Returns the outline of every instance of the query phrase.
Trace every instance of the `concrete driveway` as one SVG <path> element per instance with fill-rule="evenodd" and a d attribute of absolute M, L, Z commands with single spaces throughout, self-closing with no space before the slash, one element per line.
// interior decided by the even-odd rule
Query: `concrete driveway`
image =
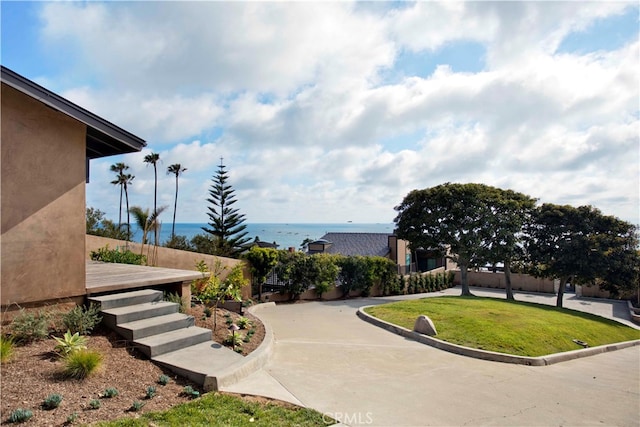
<path fill-rule="evenodd" d="M 460 426 L 464 425 L 551 426 L 583 425 L 638 426 L 640 422 L 640 346 L 548 366 L 532 367 L 479 360 L 449 353 L 405 339 L 363 321 L 355 315 L 358 307 L 418 296 L 413 296 L 374 298 L 327 302 L 313 302 L 267 307 L 260 312 L 261 318 L 272 326 L 276 338 L 272 356 L 263 369 L 225 390 L 277 397 L 316 409 L 348 425 L 405 426 Z M 567 297 L 568 306 L 574 305 L 611 317 L 623 315 L 615 303 L 590 300 L 576 300 L 570 303 Z M 552 303 L 555 297 L 529 294 L 516 294 L 516 299 Z M 459 290 L 453 289 L 430 295 L 459 294 Z M 492 295 L 492 291 L 473 290 L 478 295 Z"/>

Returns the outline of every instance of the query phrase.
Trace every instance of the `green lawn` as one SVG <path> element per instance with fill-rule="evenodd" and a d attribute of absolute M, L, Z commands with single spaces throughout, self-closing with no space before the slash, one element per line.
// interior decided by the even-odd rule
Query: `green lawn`
<path fill-rule="evenodd" d="M 97 426 L 104 427 L 178 426 L 302 426 L 324 426 L 333 424 L 332 419 L 314 410 L 305 408 L 287 408 L 278 405 L 244 401 L 239 397 L 212 392 L 190 402 L 176 406 L 167 411 L 143 413 L 139 418 L 125 418 L 115 421 L 98 423 Z"/>
<path fill-rule="evenodd" d="M 418 315 L 428 315 L 434 323 L 438 334 L 436 338 L 452 343 L 474 348 L 516 355 L 534 357 L 583 348 L 571 340 L 576 339 L 586 342 L 590 347 L 619 342 L 640 339 L 640 331 L 607 319 L 578 311 L 522 302 L 512 302 L 498 299 L 475 297 L 437 297 L 391 303 L 365 309 L 368 314 L 411 330 Z"/>

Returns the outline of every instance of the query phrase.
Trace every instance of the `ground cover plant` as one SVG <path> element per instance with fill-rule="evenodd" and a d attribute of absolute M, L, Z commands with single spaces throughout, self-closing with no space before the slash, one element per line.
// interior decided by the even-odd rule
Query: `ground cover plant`
<path fill-rule="evenodd" d="M 271 402 L 263 398 L 242 397 L 231 394 L 212 392 L 192 401 L 174 407 L 166 411 L 144 413 L 138 418 L 126 418 L 114 421 L 99 423 L 95 426 L 104 427 L 130 427 L 155 425 L 170 426 L 207 426 L 211 425 L 238 426 L 250 425 L 255 426 L 324 426 L 333 424 L 333 420 L 314 410 L 287 404 Z"/>
<path fill-rule="evenodd" d="M 436 326 L 438 334 L 436 338 L 459 345 L 486 350 L 517 355 L 534 357 L 583 348 L 576 340 L 586 343 L 591 347 L 618 342 L 640 339 L 640 331 L 611 320 L 578 311 L 524 302 L 475 297 L 439 297 L 391 303 L 367 308 L 366 313 L 386 321 L 412 330 L 417 316 L 428 315 Z"/>

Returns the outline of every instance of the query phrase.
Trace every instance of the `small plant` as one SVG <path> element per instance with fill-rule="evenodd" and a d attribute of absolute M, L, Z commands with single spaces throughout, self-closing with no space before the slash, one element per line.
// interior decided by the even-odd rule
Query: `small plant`
<path fill-rule="evenodd" d="M 148 386 L 146 389 L 146 393 L 145 397 L 148 399 L 152 399 L 156 394 L 156 387 L 154 386 Z"/>
<path fill-rule="evenodd" d="M 144 406 L 146 404 L 143 402 L 138 401 L 134 401 L 129 409 L 134 412 L 140 411 Z"/>
<path fill-rule="evenodd" d="M 227 317 L 229 318 L 226 318 L 225 322 L 229 327 L 232 323 L 233 325 L 233 319 L 231 317 Z"/>
<path fill-rule="evenodd" d="M 73 333 L 78 333 L 81 335 L 86 335 L 91 333 L 96 325 L 100 323 L 102 319 L 100 315 L 100 306 L 92 302 L 88 307 L 82 306 L 77 306 L 62 316 L 62 321 L 66 328 Z"/>
<path fill-rule="evenodd" d="M 175 303 L 179 305 L 179 312 L 182 313 L 186 313 L 186 302 L 181 296 L 176 293 L 166 293 L 165 291 L 164 298 L 162 298 L 166 301 Z"/>
<path fill-rule="evenodd" d="M 42 407 L 46 410 L 51 410 L 57 408 L 61 403 L 63 399 L 63 398 L 60 394 L 54 393 L 46 397 L 42 404 Z"/>
<path fill-rule="evenodd" d="M 200 396 L 200 392 L 192 388 L 192 386 L 188 385 L 184 387 L 183 390 L 182 394 L 185 395 L 190 398 L 196 398 Z"/>
<path fill-rule="evenodd" d="M 90 256 L 91 260 L 98 261 L 124 264 L 145 265 L 147 261 L 146 255 L 137 254 L 129 250 L 120 251 L 117 247 L 115 250 L 110 250 L 108 244 L 106 246 L 95 251 L 90 251 Z"/>
<path fill-rule="evenodd" d="M 80 379 L 84 379 L 100 368 L 103 359 L 102 354 L 96 351 L 86 350 L 79 350 L 69 354 L 64 359 L 64 374 L 71 378 Z"/>
<path fill-rule="evenodd" d="M 251 322 L 248 318 L 244 317 L 240 317 L 236 322 L 240 329 L 247 329 L 247 327 L 251 326 L 252 323 Z"/>
<path fill-rule="evenodd" d="M 69 330 L 64 334 L 63 338 L 53 337 L 58 343 L 55 348 L 55 351 L 65 356 L 70 354 L 79 350 L 86 349 L 86 337 L 81 336 L 77 331 L 73 336 Z"/>
<path fill-rule="evenodd" d="M 252 335 L 252 334 L 247 333 L 242 340 L 245 343 L 249 343 L 251 341 Z"/>
<path fill-rule="evenodd" d="M 15 338 L 16 342 L 27 343 L 38 340 L 42 340 L 48 336 L 48 315 L 40 311 L 35 313 L 21 309 L 20 314 L 16 316 L 11 325 L 12 335 Z"/>
<path fill-rule="evenodd" d="M 66 424 L 72 424 L 76 421 L 78 417 L 78 413 L 76 412 L 74 412 L 68 416 L 66 420 Z"/>
<path fill-rule="evenodd" d="M 212 313 L 211 309 L 209 308 L 211 307 L 205 307 L 203 313 L 204 311 L 204 315 L 208 318 L 211 317 Z"/>
<path fill-rule="evenodd" d="M 241 334 L 234 333 L 230 333 L 224 340 L 224 344 L 227 345 L 236 347 L 237 346 L 241 346 L 242 344 L 242 338 L 243 338 Z"/>
<path fill-rule="evenodd" d="M 166 374 L 165 376 L 164 374 L 159 377 L 157 383 L 163 386 L 164 386 L 168 384 L 170 380 L 170 379 Z"/>
<path fill-rule="evenodd" d="M 19 408 L 13 411 L 12 411 L 9 418 L 9 422 L 12 423 L 22 423 L 28 421 L 33 415 L 32 411 L 28 409 L 25 409 Z"/>
<path fill-rule="evenodd" d="M 101 403 L 99 399 L 92 399 L 89 403 L 89 408 L 95 410 L 99 409 L 101 407 Z"/>
<path fill-rule="evenodd" d="M 107 398 L 111 398 L 117 396 L 118 396 L 119 393 L 117 389 L 112 387 L 111 388 L 104 389 L 106 390 L 102 393 L 102 397 Z"/>
<path fill-rule="evenodd" d="M 4 336 L 0 336 L 0 363 L 6 363 L 10 362 L 13 356 L 14 352 L 14 343 L 13 338 L 8 337 Z"/>

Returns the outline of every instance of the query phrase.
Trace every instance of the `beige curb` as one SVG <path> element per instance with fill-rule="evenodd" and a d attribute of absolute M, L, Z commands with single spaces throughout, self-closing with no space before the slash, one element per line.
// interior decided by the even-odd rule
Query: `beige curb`
<path fill-rule="evenodd" d="M 271 326 L 260 318 L 258 314 L 263 308 L 275 306 L 274 302 L 256 304 L 248 308 L 248 312 L 257 317 L 262 321 L 265 329 L 265 335 L 261 344 L 250 354 L 237 362 L 230 365 L 223 371 L 219 374 L 215 376 L 206 376 L 203 388 L 207 391 L 218 390 L 223 387 L 232 385 L 247 377 L 251 374 L 261 369 L 267 363 L 271 356 L 274 342 L 273 333 Z"/>
<path fill-rule="evenodd" d="M 400 326 L 395 325 L 369 315 L 363 311 L 376 305 L 370 305 L 359 308 L 357 312 L 358 317 L 372 324 L 399 335 L 442 350 L 465 356 L 492 361 L 533 366 L 544 366 L 575 359 L 594 355 L 640 345 L 640 340 L 636 340 L 588 348 L 537 357 L 529 357 L 512 355 L 476 349 L 450 343 L 425 335 L 420 334 Z"/>

